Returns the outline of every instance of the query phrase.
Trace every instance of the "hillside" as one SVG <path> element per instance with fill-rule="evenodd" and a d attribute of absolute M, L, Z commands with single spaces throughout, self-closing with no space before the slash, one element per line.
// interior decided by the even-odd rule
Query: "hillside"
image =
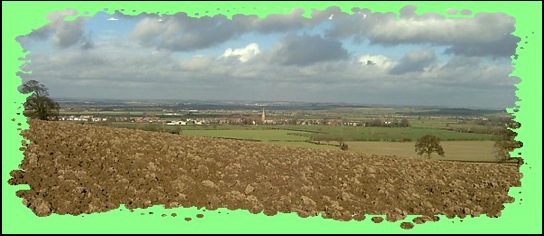
<path fill-rule="evenodd" d="M 16 193 L 36 215 L 65 214 L 78 215 L 83 213 L 104 212 L 116 209 L 122 204 L 131 209 L 162 205 L 169 208 L 178 206 L 191 207 L 245 209 L 255 213 L 263 212 L 267 215 L 274 215 L 280 212 L 297 212 L 300 217 L 317 216 L 342 220 L 363 220 L 366 214 L 386 214 L 389 221 L 401 220 L 408 215 L 476 216 L 483 214 L 493 217 L 499 217 L 504 204 L 515 200 L 507 195 L 510 186 L 520 186 L 520 175 L 518 167 L 495 164 L 479 164 L 446 162 L 389 156 L 368 155 L 337 150 L 319 150 L 213 138 L 197 137 L 127 129 L 31 120 L 29 130 L 23 131 L 23 136 L 31 142 L 24 145 L 24 157 L 19 170 L 12 170 L 10 184 L 30 184 L 30 190 L 21 190 Z M 417 224 L 432 217 L 418 218 Z"/>

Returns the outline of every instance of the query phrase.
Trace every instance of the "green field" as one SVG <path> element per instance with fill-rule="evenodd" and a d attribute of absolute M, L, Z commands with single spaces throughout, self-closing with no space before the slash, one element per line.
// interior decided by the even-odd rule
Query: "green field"
<path fill-rule="evenodd" d="M 316 132 L 311 137 L 321 137 L 333 140 L 343 139 L 345 141 L 389 141 L 393 142 L 414 141 L 423 135 L 430 134 L 434 135 L 445 141 L 476 140 L 481 141 L 487 140 L 488 141 L 494 140 L 494 136 L 489 134 L 469 133 L 456 132 L 440 128 L 416 127 L 408 127 L 404 128 L 396 127 L 388 127 L 336 126 L 306 126 L 282 125 L 280 126 L 272 126 L 269 128 Z"/>
<path fill-rule="evenodd" d="M 441 144 L 445 152 L 445 157 L 441 157 L 434 153 L 430 157 L 434 159 L 472 161 L 496 161 L 494 154 L 494 142 L 490 141 L 443 141 Z M 415 142 L 406 142 L 402 143 L 396 142 L 347 142 L 350 151 L 361 152 L 383 155 L 392 155 L 423 158 L 415 153 Z"/>
<path fill-rule="evenodd" d="M 268 140 L 302 140 L 312 138 L 319 138 L 332 141 L 342 140 L 347 141 L 373 141 L 396 142 L 407 142 L 416 140 L 423 135 L 430 134 L 434 135 L 445 141 L 490 141 L 494 140 L 495 136 L 490 134 L 468 133 L 458 132 L 447 130 L 441 128 L 417 127 L 405 127 L 407 128 L 393 127 L 331 126 L 319 125 L 249 125 L 248 126 L 234 125 L 180 126 L 169 126 L 158 123 L 115 122 L 108 124 L 100 124 L 108 126 L 141 129 L 153 131 L 162 131 L 167 132 L 180 130 L 185 134 L 222 137 L 245 139 Z M 304 136 L 294 136 L 294 132 Z M 287 133 L 292 133 L 289 136 L 283 135 Z M 271 135 L 275 137 L 267 137 Z"/>
<path fill-rule="evenodd" d="M 439 137 L 446 154 L 445 160 L 484 161 L 495 161 L 493 142 L 494 136 L 489 134 L 467 133 L 444 130 L 441 126 L 431 127 L 421 127 L 421 123 L 413 127 L 402 128 L 396 127 L 330 126 L 292 125 L 250 125 L 246 126 L 236 125 L 170 126 L 158 123 L 116 122 L 112 123 L 104 123 L 100 125 L 148 130 L 152 131 L 181 133 L 181 135 L 214 137 L 240 140 L 255 141 L 272 144 L 323 149 L 339 149 L 338 144 L 341 139 L 348 144 L 349 151 L 383 155 L 392 155 L 412 157 L 420 157 L 415 154 L 414 147 L 415 140 L 424 135 L 431 134 Z M 319 141 L 320 145 L 306 142 L 313 139 Z M 435 153 L 431 158 L 439 158 Z M 431 123 L 438 124 L 438 120 Z"/>
<path fill-rule="evenodd" d="M 332 141 L 328 143 L 332 145 L 321 145 L 304 142 L 305 138 L 309 133 L 284 130 L 184 130 L 182 134 L 193 136 L 222 137 L 222 138 L 258 140 L 262 142 L 283 145 L 328 149 L 338 149 L 335 145 L 339 143 Z M 442 141 L 441 143 L 446 153 L 445 158 L 440 157 L 434 153 L 431 157 L 439 159 L 450 160 L 477 161 L 495 161 L 494 152 L 494 141 Z M 415 142 L 376 142 L 354 141 L 348 141 L 349 150 L 355 152 L 363 152 L 371 154 L 386 155 L 393 155 L 409 157 L 420 157 L 415 152 L 414 148 Z M 328 142 L 322 142 L 324 144 Z"/>
<path fill-rule="evenodd" d="M 320 145 L 304 142 L 305 138 L 310 133 L 284 130 L 255 130 L 184 130 L 183 135 L 215 137 L 235 139 L 256 140 L 267 143 L 303 147 L 327 149 L 338 149 L 335 145 L 339 143 L 331 141 L 326 145 Z M 494 141 L 442 141 L 441 143 L 446 154 L 444 158 L 439 156 L 434 153 L 430 158 L 449 160 L 478 161 L 495 161 L 494 152 Z M 409 157 L 420 157 L 415 152 L 414 148 L 415 142 L 382 142 L 348 141 L 349 151 L 381 155 L 393 155 Z M 322 142 L 324 144 L 328 142 Z"/>
<path fill-rule="evenodd" d="M 183 130 L 182 135 L 195 136 L 215 137 L 233 139 L 244 140 L 259 141 L 265 143 L 290 146 L 310 148 L 327 149 L 338 149 L 335 142 L 331 142 L 329 146 L 325 143 L 321 145 L 314 144 L 307 142 L 310 133 L 304 132 L 285 130 L 250 129 L 215 130 L 203 129 L 190 129 L 186 130 Z"/>
<path fill-rule="evenodd" d="M 306 140 L 309 134 L 304 132 L 293 131 L 285 130 L 240 130 L 235 129 L 231 130 L 183 130 L 182 134 L 186 135 L 195 136 L 220 137 L 222 138 L 241 139 L 248 140 L 271 141 L 296 141 L 298 142 Z"/>

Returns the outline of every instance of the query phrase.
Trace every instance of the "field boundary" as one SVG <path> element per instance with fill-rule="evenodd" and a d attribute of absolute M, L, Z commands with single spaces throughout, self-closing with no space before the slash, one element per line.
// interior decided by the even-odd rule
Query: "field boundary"
<path fill-rule="evenodd" d="M 512 158 L 512 159 L 505 161 L 479 161 L 461 160 L 440 160 L 438 161 L 449 162 L 460 162 L 467 163 L 486 164 L 496 164 L 515 165 L 519 165 L 523 164 L 523 160 L 522 159 L 518 160 L 518 158 Z"/>
<path fill-rule="evenodd" d="M 202 137 L 209 137 L 214 138 L 227 139 L 231 140 L 246 141 L 258 142 L 262 142 L 261 140 L 251 139 L 236 138 L 226 137 L 221 137 L 205 136 L 199 136 Z"/>
<path fill-rule="evenodd" d="M 300 132 L 304 132 L 318 134 L 330 134 L 326 132 L 325 132 L 309 130 L 299 129 L 288 128 L 278 127 L 269 127 L 270 129 L 279 130 L 295 131 Z"/>

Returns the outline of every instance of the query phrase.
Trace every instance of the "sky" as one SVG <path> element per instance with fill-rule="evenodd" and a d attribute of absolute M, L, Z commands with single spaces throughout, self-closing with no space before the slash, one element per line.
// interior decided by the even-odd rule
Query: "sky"
<path fill-rule="evenodd" d="M 63 20 L 78 13 L 75 9 L 52 12 L 47 16 L 51 23 L 15 38 L 28 53 L 19 75 L 23 81 L 37 80 L 49 88 L 50 95 L 55 98 L 217 100 L 262 101 L 285 101 L 453 107 L 502 109 L 516 106 L 515 85 L 520 78 L 510 76 L 514 69 L 511 59 L 521 38 L 513 35 L 516 19 L 506 14 L 478 12 L 470 16 L 452 17 L 432 12 L 416 14 L 416 6 L 407 5 L 398 12 L 374 12 L 370 9 L 354 8 L 345 13 L 335 6 L 320 11 L 312 9 L 310 18 L 303 17 L 304 10 L 296 7 L 287 14 L 275 14 L 260 18 L 254 15 L 237 14 L 230 19 L 223 15 L 192 17 L 183 12 L 162 16 L 143 13 L 136 16 L 127 16 L 117 12 L 111 15 L 103 12 L 69 21 Z M 458 13 L 456 9 L 447 9 L 447 13 Z"/>

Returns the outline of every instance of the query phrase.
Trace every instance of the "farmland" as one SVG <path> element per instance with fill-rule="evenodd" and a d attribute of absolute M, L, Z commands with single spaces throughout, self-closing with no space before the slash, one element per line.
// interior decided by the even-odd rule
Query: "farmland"
<path fill-rule="evenodd" d="M 159 124 L 120 123 L 108 126 L 156 131 L 171 132 L 179 132 L 183 135 L 213 137 L 271 143 L 272 144 L 323 149 L 337 149 L 338 140 L 343 140 L 348 144 L 350 151 L 381 155 L 416 156 L 414 149 L 414 141 L 426 134 L 432 134 L 444 140 L 442 144 L 447 154 L 445 158 L 439 158 L 447 160 L 482 161 L 495 161 L 493 142 L 494 136 L 489 134 L 465 133 L 457 132 L 436 128 L 411 127 L 407 128 L 383 127 L 358 127 L 336 126 L 296 126 L 292 125 L 272 126 L 235 126 L 231 125 L 215 126 L 198 126 L 176 127 Z M 312 140 L 318 140 L 322 137 L 319 145 L 307 141 Z"/>
<path fill-rule="evenodd" d="M 486 161 L 491 162 L 496 160 L 494 156 L 495 149 L 494 146 L 494 142 L 488 141 L 446 141 L 441 143 L 445 152 L 445 157 L 440 157 L 435 153 L 431 154 L 431 158 L 441 160 L 479 161 Z M 414 151 L 414 142 L 347 142 L 351 151 L 355 151 L 380 155 L 395 155 L 401 157 L 415 157 L 417 156 Z"/>
<path fill-rule="evenodd" d="M 181 127 L 171 126 L 155 123 L 126 123 L 116 122 L 118 123 L 100 124 L 106 126 L 139 129 L 153 131 L 160 131 L 169 132 L 179 130 L 194 135 L 201 134 L 207 136 L 216 132 L 210 132 L 215 130 L 224 137 L 241 138 L 261 140 L 260 136 L 268 139 L 266 134 L 258 133 L 267 130 L 282 130 L 286 133 L 290 131 L 307 133 L 306 138 L 322 136 L 331 140 L 335 140 L 341 138 L 346 141 L 391 141 L 395 142 L 408 141 L 413 141 L 425 134 L 431 134 L 440 138 L 445 141 L 452 141 L 471 140 L 475 141 L 494 140 L 494 135 L 490 134 L 470 133 L 456 132 L 440 128 L 418 127 L 399 128 L 395 127 L 360 127 L 338 126 L 316 126 L 285 125 L 269 126 L 265 125 L 259 126 L 245 126 L 227 125 L 205 126 L 189 126 Z M 277 138 L 289 140 L 293 138 L 292 136 L 282 136 Z M 245 131 L 243 134 L 238 131 Z M 229 130 L 229 133 L 223 130 Z M 275 133 L 266 131 L 271 134 Z M 250 130 L 255 132 L 248 132 Z"/>
<path fill-rule="evenodd" d="M 68 103 L 61 113 L 63 117 L 76 117 L 77 115 L 89 117 L 101 117 L 108 120 L 104 122 L 96 121 L 64 121 L 72 123 L 87 123 L 104 126 L 173 133 L 188 136 L 212 137 L 268 143 L 272 144 L 330 150 L 337 148 L 341 141 L 349 145 L 349 151 L 373 154 L 387 154 L 401 156 L 415 156 L 414 143 L 418 138 L 429 134 L 438 137 L 443 143 L 447 153 L 445 160 L 490 161 L 494 159 L 494 150 L 492 142 L 497 139 L 496 133 L 501 130 L 511 117 L 503 112 L 494 110 L 431 108 L 343 106 L 330 104 L 276 103 L 254 105 L 250 102 L 242 103 L 199 102 L 183 103 L 175 102 L 165 103 L 153 102 L 115 103 Z M 260 106 L 266 106 L 266 118 L 271 123 L 265 123 L 261 116 L 265 108 Z M 170 122 L 182 121 L 185 125 L 166 125 Z"/>
<path fill-rule="evenodd" d="M 246 210 L 256 214 L 262 213 L 271 216 L 281 213 L 295 212 L 301 217 L 318 217 L 337 220 L 364 220 L 367 214 L 385 214 L 388 221 L 402 221 L 408 215 L 423 215 L 413 223 L 437 220 L 434 215 L 444 215 L 449 218 L 485 215 L 498 218 L 505 204 L 515 201 L 508 194 L 509 187 L 520 185 L 519 167 L 511 165 L 444 162 L 417 158 L 402 158 L 385 155 L 373 155 L 364 153 L 291 147 L 266 143 L 164 133 L 130 129 L 30 120 L 30 129 L 23 131 L 23 138 L 30 140 L 23 147 L 24 157 L 19 170 L 11 171 L 10 185 L 29 184 L 30 190 L 18 190 L 16 195 L 23 199 L 23 204 L 31 209 L 38 216 L 61 214 L 77 215 L 111 211 L 123 204 L 129 209 L 146 208 L 159 204 L 166 208 L 193 207 L 215 210 L 221 208 Z M 280 132 L 269 133 L 269 137 L 287 135 Z M 401 222 L 405 225 L 412 222 Z"/>

